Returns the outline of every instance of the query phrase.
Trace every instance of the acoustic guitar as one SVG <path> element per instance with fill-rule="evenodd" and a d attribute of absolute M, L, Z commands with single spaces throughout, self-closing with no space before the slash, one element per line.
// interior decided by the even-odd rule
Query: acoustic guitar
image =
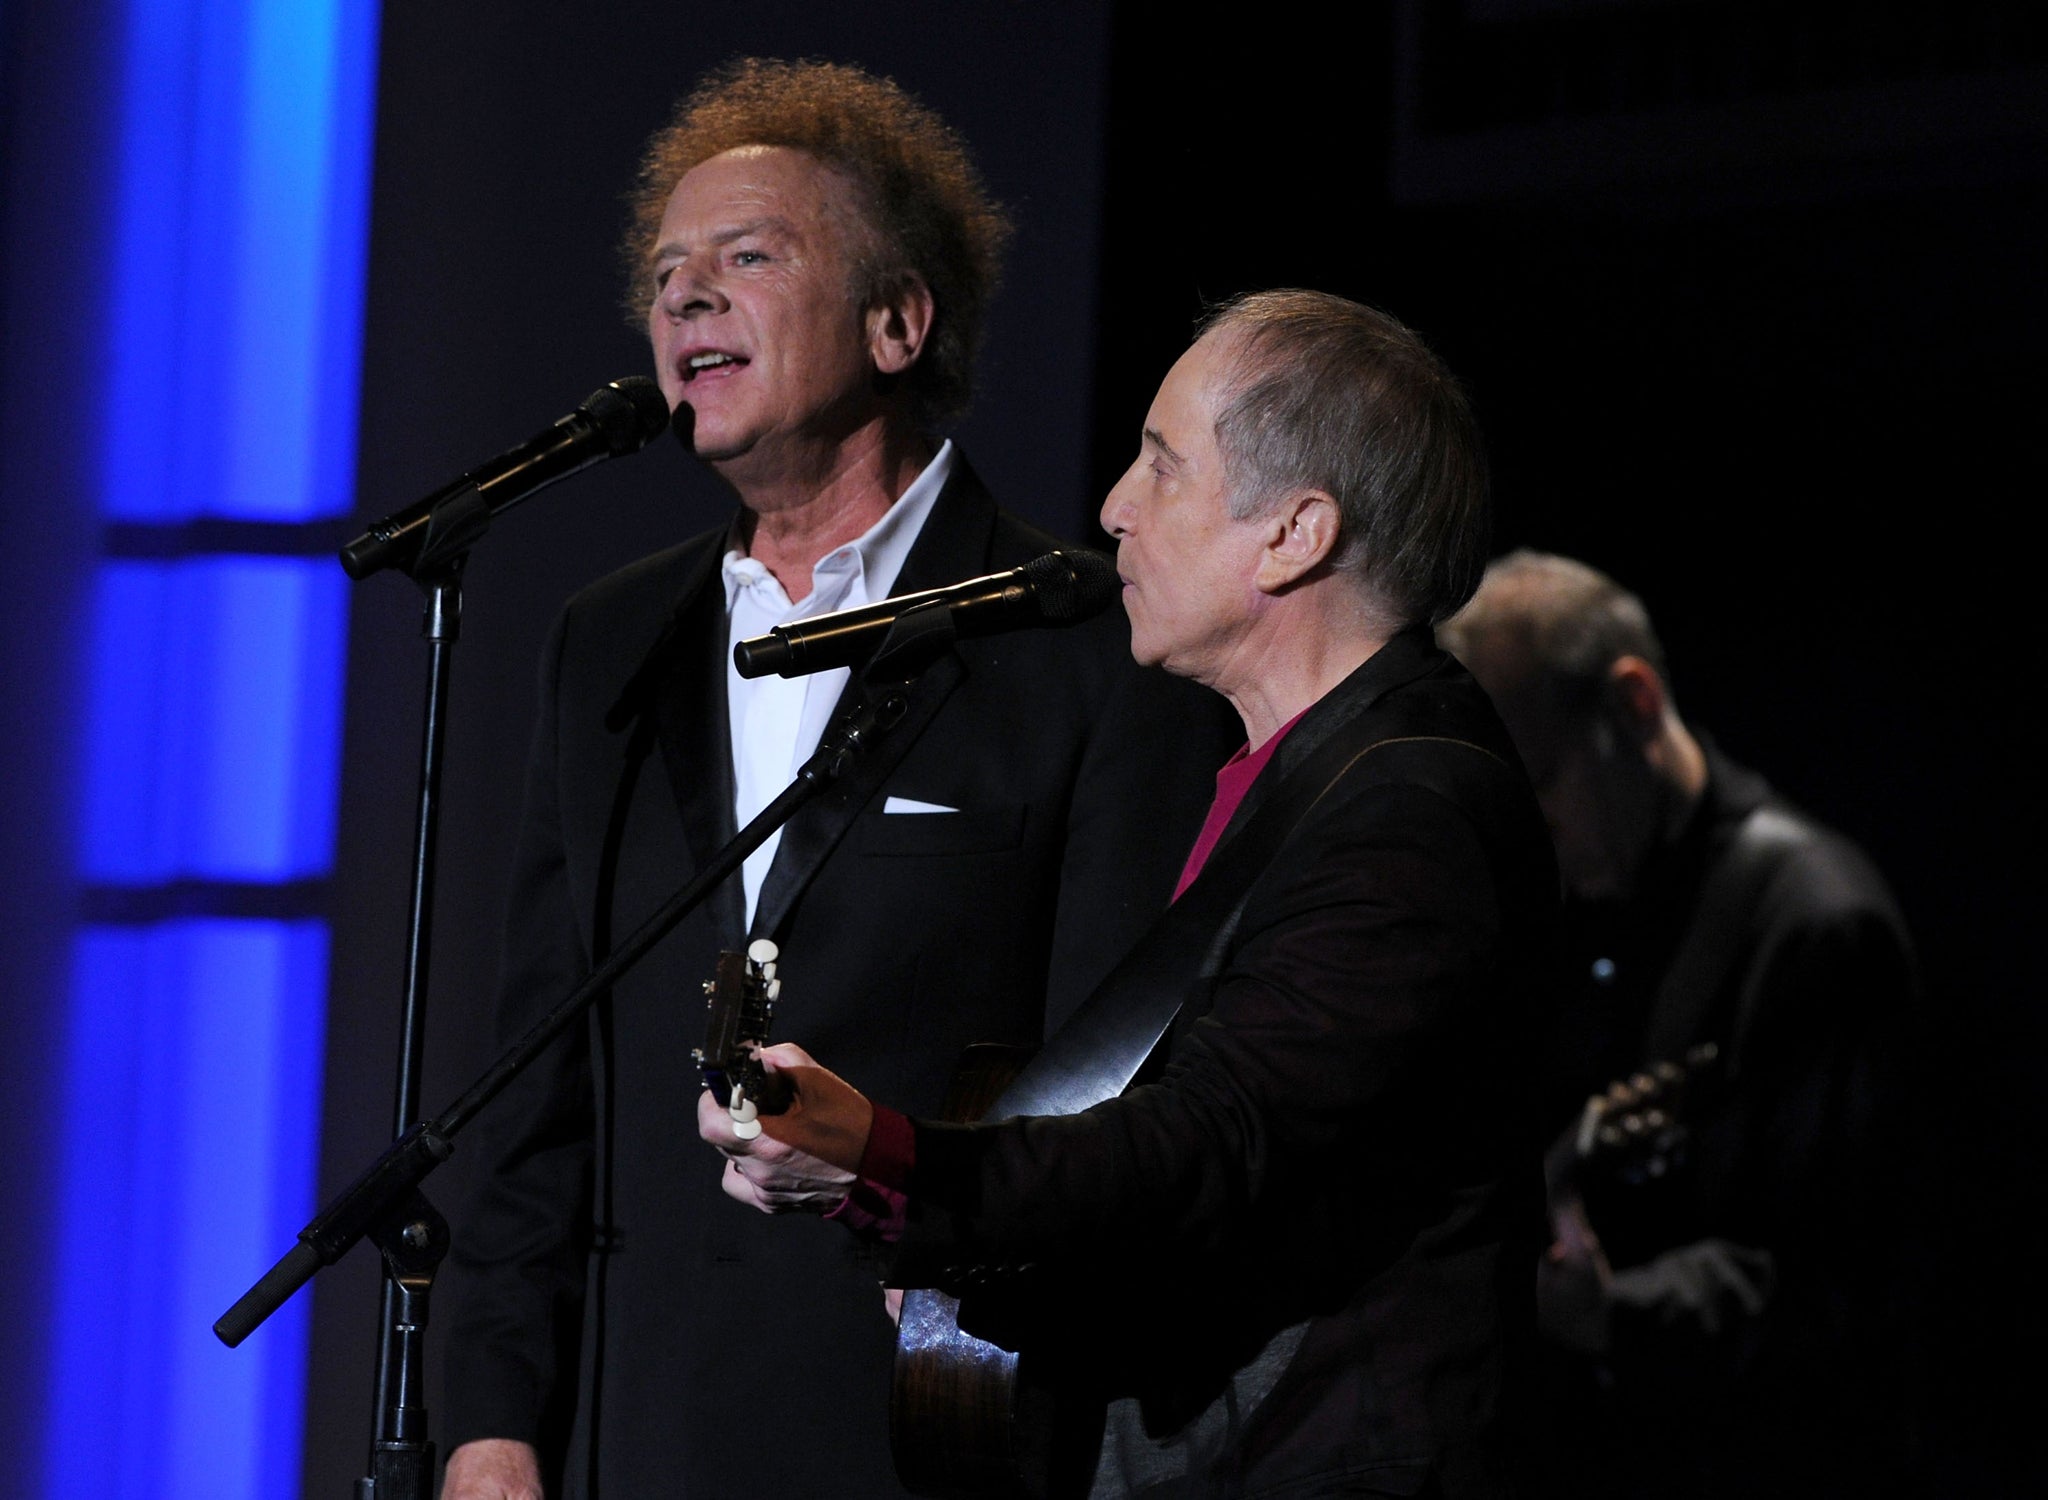
<path fill-rule="evenodd" d="M 936 1500 L 1080 1500 L 1091 1486 L 1104 1428 L 1105 1401 L 1066 1383 L 1056 1385 L 1037 1378 L 1030 1358 L 961 1330 L 959 1299 L 936 1289 L 905 1290 L 898 1325 L 890 1410 L 890 1438 L 897 1475 L 910 1492 Z M 982 1119 L 1032 1055 L 1025 1049 L 983 1043 L 967 1049 L 951 1078 L 941 1117 L 960 1124 Z"/>

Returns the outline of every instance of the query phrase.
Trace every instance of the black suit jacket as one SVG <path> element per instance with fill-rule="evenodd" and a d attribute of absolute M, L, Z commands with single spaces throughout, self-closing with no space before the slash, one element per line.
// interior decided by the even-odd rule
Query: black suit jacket
<path fill-rule="evenodd" d="M 691 1049 L 703 1039 L 703 982 L 721 948 L 742 946 L 742 899 L 735 875 L 626 974 L 594 1012 L 493 1102 L 462 1143 L 490 1161 L 478 1198 L 456 1214 L 442 1451 L 475 1437 L 520 1437 L 566 1459 L 565 1493 L 694 1497 L 898 1494 L 887 1450 L 887 1378 L 893 1342 L 876 1269 L 832 1224 L 772 1222 L 722 1197 L 717 1159 L 696 1140 Z M 921 678 L 905 719 L 785 828 L 752 928 L 782 945 L 778 1028 L 891 1096 L 936 1111 L 958 1053 L 972 1042 L 1032 1045 L 1103 977 L 1166 900 L 1237 731 L 1218 699 L 1129 660 L 1127 623 L 1116 609 L 1082 625 L 964 641 Z M 733 836 L 720 530 L 634 564 L 570 601 L 548 647 L 510 915 L 499 1030 L 508 1045 Z M 1059 543 L 1002 513 L 961 461 L 907 559 L 896 592 L 940 586 L 1028 561 Z M 884 814 L 889 794 L 960 809 L 946 814 Z"/>
<path fill-rule="evenodd" d="M 1091 1376 L 1136 1403 L 1153 1440 L 1207 1426 L 1188 1453 L 1117 1458 L 1193 1466 L 1146 1495 L 1386 1493 L 1492 1497 L 1511 1490 L 1509 1381 L 1533 1328 L 1531 1262 L 1542 1226 L 1537 1137 L 1525 1102 L 1529 1056 L 1547 1018 L 1538 983 L 1557 893 L 1551 845 L 1517 756 L 1478 685 L 1418 629 L 1392 640 L 1289 732 L 1183 903 L 1198 901 L 1210 880 L 1238 879 L 1242 913 L 1217 952 L 1190 955 L 1210 938 L 1167 915 L 1112 980 L 1101 1001 L 1149 987 L 1161 968 L 1191 975 L 1160 1077 L 1080 1114 L 973 1127 L 918 1124 L 910 1227 L 898 1251 L 897 1279 L 966 1289 L 963 1318 L 1029 1352 L 1055 1380 Z M 1318 799 L 1263 865 L 1232 871 L 1231 853 L 1266 803 L 1313 775 Z M 1247 1387 L 1240 1372 L 1288 1328 L 1285 1358 Z"/>

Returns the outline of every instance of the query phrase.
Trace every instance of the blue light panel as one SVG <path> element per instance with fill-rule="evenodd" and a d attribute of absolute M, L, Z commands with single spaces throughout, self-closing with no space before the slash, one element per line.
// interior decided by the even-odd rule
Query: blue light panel
<path fill-rule="evenodd" d="M 378 5 L 360 0 L 132 0 L 127 50 L 107 337 L 116 421 L 108 435 L 104 514 L 126 521 L 175 521 L 200 516 L 291 521 L 350 512 Z"/>
<path fill-rule="evenodd" d="M 235 1350 L 216 1341 L 210 1324 L 260 1276 L 313 1214 L 327 943 L 325 923 L 195 920 L 138 928 L 84 929 L 75 944 L 72 1046 L 66 1065 L 66 1171 L 58 1215 L 66 1237 L 53 1296 L 57 1332 L 44 1495 L 108 1500 L 255 1500 L 297 1493 L 309 1303 L 291 1301 Z"/>
<path fill-rule="evenodd" d="M 233 1351 L 217 1343 L 210 1326 L 290 1246 L 314 1203 L 328 936 L 324 920 L 272 920 L 249 892 L 284 883 L 316 893 L 333 860 L 348 585 L 331 552 L 316 557 L 207 555 L 106 559 L 96 580 L 78 867 L 100 914 L 75 937 L 59 1191 L 64 1239 L 54 1300 L 44 1495 L 115 1500 L 267 1500 L 297 1492 L 309 1298 L 296 1297 Z M 112 166 L 102 349 L 116 417 L 104 435 L 99 510 L 106 520 L 144 529 L 208 518 L 292 524 L 351 512 L 378 5 L 372 0 L 129 0 L 121 19 L 120 149 Z"/>
<path fill-rule="evenodd" d="M 81 870 L 90 882 L 134 886 L 189 879 L 280 883 L 318 877 L 332 866 L 348 580 L 332 558 L 204 557 L 165 562 L 109 561 L 97 577 Z"/>

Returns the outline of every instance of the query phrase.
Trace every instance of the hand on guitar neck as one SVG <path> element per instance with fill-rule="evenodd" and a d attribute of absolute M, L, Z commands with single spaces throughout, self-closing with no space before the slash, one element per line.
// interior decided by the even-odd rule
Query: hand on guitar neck
<path fill-rule="evenodd" d="M 768 1213 L 831 1212 L 843 1203 L 855 1182 L 873 1119 L 873 1107 L 863 1095 L 815 1063 L 798 1046 L 781 1044 L 764 1049 L 758 1055 L 770 1078 L 786 1080 L 790 1086 L 786 1109 L 748 1122 L 736 1121 L 730 1108 L 720 1105 L 709 1087 L 698 1098 L 699 1135 L 727 1158 L 722 1186 L 728 1196 Z M 741 1134 L 743 1122 L 756 1126 L 752 1134 Z"/>
<path fill-rule="evenodd" d="M 1552 1241 L 1539 1270 L 1539 1310 L 1545 1331 L 1554 1340 L 1583 1354 L 1603 1354 L 1612 1340 L 1608 1296 L 1614 1273 L 1594 1209 L 1619 1195 L 1671 1180 L 1687 1164 L 1692 1119 L 1716 1072 L 1718 1049 L 1710 1042 L 1690 1049 L 1680 1061 L 1659 1060 L 1589 1098 L 1576 1123 L 1553 1144 L 1544 1162 Z"/>
<path fill-rule="evenodd" d="M 729 1110 L 735 1133 L 744 1140 L 760 1135 L 759 1114 L 778 1114 L 789 1106 L 789 1082 L 764 1068 L 759 1056 L 768 1039 L 781 982 L 777 975 L 779 952 L 774 942 L 760 938 L 743 954 L 727 950 L 719 955 L 713 978 L 703 984 L 708 1008 L 705 1045 L 692 1051 L 705 1087 Z"/>
<path fill-rule="evenodd" d="M 767 1043 L 775 1004 L 781 989 L 775 944 L 760 939 L 745 954 L 721 953 L 714 979 L 704 984 L 709 1014 L 706 1043 L 694 1053 L 705 1086 L 698 1103 L 699 1135 L 727 1158 L 722 1186 L 728 1195 L 767 1212 L 829 1212 L 843 1203 L 856 1177 L 874 1117 L 871 1103 L 859 1092 L 817 1064 L 799 1046 Z"/>

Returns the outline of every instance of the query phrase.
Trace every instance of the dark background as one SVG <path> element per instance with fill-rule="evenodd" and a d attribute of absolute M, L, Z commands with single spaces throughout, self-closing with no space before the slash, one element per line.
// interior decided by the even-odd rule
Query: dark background
<path fill-rule="evenodd" d="M 1348 7 L 1341 27 L 1278 7 L 885 0 L 721 11 L 652 0 L 408 0 L 384 5 L 358 496 L 365 519 L 396 508 L 569 411 L 597 384 L 647 367 L 644 339 L 619 316 L 614 248 L 638 148 L 700 71 L 736 53 L 828 56 L 892 74 L 964 130 L 1020 230 L 963 443 L 1000 498 L 1043 523 L 1088 541 L 1095 503 L 1130 457 L 1149 397 L 1205 302 L 1264 285 L 1312 285 L 1374 302 L 1419 328 L 1469 383 L 1495 457 L 1501 547 L 1525 543 L 1582 555 L 1643 593 L 1665 634 L 1685 714 L 1871 850 L 1897 886 L 1926 961 L 1921 1152 L 1898 1163 L 1897 1229 L 1915 1269 L 1899 1317 L 1929 1494 L 2015 1494 L 2037 1380 L 2005 1376 L 2038 1360 L 2030 1230 L 2041 1209 L 2031 863 L 2041 829 L 2031 525 L 2044 494 L 2037 468 L 2048 190 L 2048 36 L 2034 4 L 1707 4 L 1676 0 L 1424 0 Z M 438 1112 L 491 1060 L 485 1026 L 539 643 L 561 600 L 615 565 L 722 520 L 728 501 L 667 443 L 580 477 L 500 520 L 471 563 L 454 677 L 424 1106 Z M 320 1200 L 324 1203 L 389 1140 L 425 650 L 412 586 L 383 576 L 355 592 Z M 378 1267 L 362 1246 L 317 1279 L 304 1494 L 342 1497 L 367 1465 Z M 56 648 L 9 669 L 8 859 L 25 867 L 64 847 L 65 766 L 37 748 L 62 714 L 69 662 Z M 17 8 L 0 85 L 0 123 L 63 125 L 52 80 L 87 57 L 97 6 Z M 0 624 L 19 641 L 91 546 L 87 520 L 46 505 L 0 549 Z M 72 487 L 54 431 L 86 369 L 52 368 L 33 407 L 1 412 L 8 493 Z M 94 243 L 91 208 L 24 192 L 4 206 L 6 242 Z M 6 352 L 24 363 L 58 310 L 99 296 L 85 254 L 48 299 L 10 306 Z M 34 1100 L 56 1009 L 7 1010 L 9 1097 Z M 45 944 L 7 942 L 5 980 L 18 994 L 57 993 Z M 9 1124 L 5 1191 L 38 1174 L 27 1113 Z M 60 930 L 64 909 L 37 884 L 14 929 Z M 12 1328 L 34 1321 L 33 1249 L 5 1301 Z M 427 1186 L 444 1209 L 460 1201 L 461 1151 Z"/>

